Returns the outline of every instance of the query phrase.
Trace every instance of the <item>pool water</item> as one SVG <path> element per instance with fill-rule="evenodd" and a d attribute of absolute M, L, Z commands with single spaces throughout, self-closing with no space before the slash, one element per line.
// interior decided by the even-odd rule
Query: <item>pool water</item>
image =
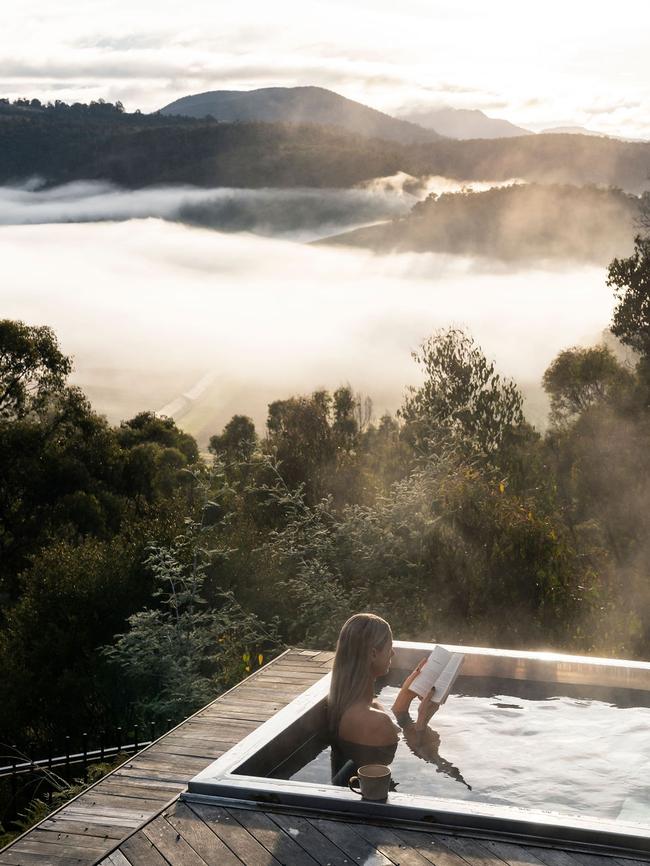
<path fill-rule="evenodd" d="M 455 692 L 432 719 L 426 732 L 418 736 L 409 725 L 403 730 L 391 768 L 398 792 L 450 799 L 476 801 L 534 809 L 615 819 L 650 828 L 650 707 L 631 705 L 628 692 L 606 692 L 606 698 L 584 698 L 582 689 L 534 684 L 533 697 L 529 683 L 520 685 L 514 681 L 496 681 L 492 687 L 484 681 L 459 678 Z M 300 767 L 283 765 L 272 775 L 306 782 L 331 783 L 330 746 L 322 741 L 311 747 L 310 759 Z M 385 684 L 377 698 L 389 711 L 398 689 Z M 413 719 L 417 710 L 417 698 L 413 704 Z M 506 686 L 508 693 L 498 690 Z"/>

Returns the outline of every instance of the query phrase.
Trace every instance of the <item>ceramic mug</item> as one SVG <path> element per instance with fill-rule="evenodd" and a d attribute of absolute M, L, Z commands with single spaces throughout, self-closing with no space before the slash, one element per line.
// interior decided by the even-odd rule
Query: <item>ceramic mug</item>
<path fill-rule="evenodd" d="M 391 778 L 391 771 L 388 766 L 379 764 L 372 764 L 358 767 L 357 774 L 351 777 L 348 784 L 351 790 L 356 793 L 360 793 L 363 799 L 376 801 L 385 800 L 388 795 Z M 359 788 L 355 788 L 355 783 L 358 784 Z"/>

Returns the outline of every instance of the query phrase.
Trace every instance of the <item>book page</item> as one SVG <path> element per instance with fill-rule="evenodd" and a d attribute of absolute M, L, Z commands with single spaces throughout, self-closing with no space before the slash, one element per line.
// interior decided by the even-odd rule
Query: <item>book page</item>
<path fill-rule="evenodd" d="M 436 688 L 430 700 L 440 704 L 445 701 L 460 671 L 464 658 L 463 653 L 452 653 L 440 646 L 436 646 L 419 674 L 409 688 L 422 698 L 434 687 Z"/>
<path fill-rule="evenodd" d="M 433 687 L 446 666 L 452 657 L 451 653 L 440 646 L 436 646 L 427 660 L 419 674 L 409 688 L 422 698 Z"/>
<path fill-rule="evenodd" d="M 460 653 L 453 653 L 449 662 L 435 684 L 435 690 L 431 700 L 436 703 L 442 704 L 447 698 L 459 673 L 464 660 L 464 655 Z"/>

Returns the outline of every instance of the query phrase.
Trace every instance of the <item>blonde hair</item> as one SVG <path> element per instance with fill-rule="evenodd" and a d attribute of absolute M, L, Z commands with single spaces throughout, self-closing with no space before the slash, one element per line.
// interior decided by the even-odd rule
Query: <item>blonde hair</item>
<path fill-rule="evenodd" d="M 348 707 L 360 699 L 367 687 L 370 671 L 372 649 L 381 649 L 392 636 L 390 625 L 382 618 L 370 613 L 359 613 L 349 618 L 340 630 L 333 666 L 328 702 L 328 724 L 331 735 L 336 736 L 342 715 Z"/>

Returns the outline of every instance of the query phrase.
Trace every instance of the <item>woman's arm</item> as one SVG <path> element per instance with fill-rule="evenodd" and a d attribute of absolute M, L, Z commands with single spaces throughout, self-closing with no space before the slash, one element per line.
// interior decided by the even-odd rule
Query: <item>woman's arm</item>
<path fill-rule="evenodd" d="M 410 689 L 410 685 L 419 674 L 427 659 L 423 658 L 416 668 L 405 680 L 392 707 L 393 712 L 399 722 L 401 717 L 408 716 L 410 706 L 414 698 L 419 696 Z M 440 705 L 430 700 L 434 690 L 433 688 L 421 700 L 417 715 L 416 726 L 416 730 L 423 730 Z"/>

